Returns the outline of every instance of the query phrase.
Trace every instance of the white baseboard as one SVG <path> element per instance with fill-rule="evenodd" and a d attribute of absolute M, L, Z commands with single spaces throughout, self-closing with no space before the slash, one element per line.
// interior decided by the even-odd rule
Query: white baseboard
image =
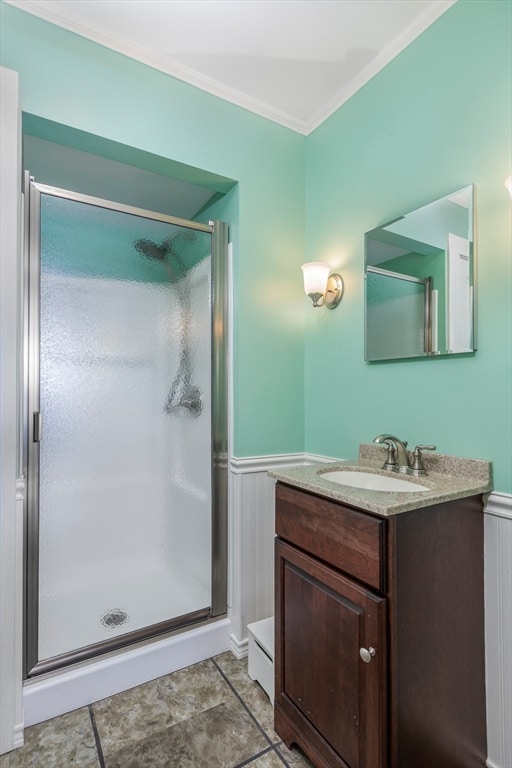
<path fill-rule="evenodd" d="M 14 727 L 13 736 L 13 749 L 21 748 L 24 744 L 24 724 L 20 723 Z"/>
<path fill-rule="evenodd" d="M 232 633 L 230 636 L 230 649 L 233 654 L 237 659 L 241 659 L 247 657 L 248 653 L 248 640 L 247 638 L 239 642 L 236 637 Z"/>

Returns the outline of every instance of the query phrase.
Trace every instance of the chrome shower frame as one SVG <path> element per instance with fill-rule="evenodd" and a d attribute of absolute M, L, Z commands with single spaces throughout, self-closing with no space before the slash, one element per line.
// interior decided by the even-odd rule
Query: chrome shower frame
<path fill-rule="evenodd" d="M 37 183 L 26 172 L 24 183 L 24 238 L 23 261 L 24 288 L 23 389 L 22 397 L 23 473 L 27 481 L 24 523 L 25 532 L 24 595 L 25 632 L 24 651 L 24 677 L 29 678 L 112 651 L 183 629 L 201 622 L 213 621 L 227 613 L 227 527 L 228 505 L 228 263 L 227 255 L 228 227 L 224 222 L 214 221 L 204 224 Z M 39 377 L 40 355 L 40 231 L 41 193 L 212 234 L 211 235 L 211 445 L 211 604 L 209 608 L 184 615 L 42 661 L 38 660 L 39 608 L 39 445 L 44 429 L 40 412 Z"/>

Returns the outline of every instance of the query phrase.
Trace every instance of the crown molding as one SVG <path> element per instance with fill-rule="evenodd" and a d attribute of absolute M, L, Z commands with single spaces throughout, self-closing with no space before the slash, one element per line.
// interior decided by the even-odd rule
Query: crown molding
<path fill-rule="evenodd" d="M 99 27 L 87 24 L 68 14 L 57 11 L 44 0 L 4 0 L 7 4 L 96 43 L 200 89 L 212 95 L 304 135 L 307 131 L 306 123 L 284 112 L 270 106 L 222 83 L 181 64 L 169 57 L 163 57 L 141 46 L 110 33 Z"/>
<path fill-rule="evenodd" d="M 201 74 L 169 58 L 160 56 L 147 49 L 125 40 L 94 25 L 85 24 L 71 15 L 58 11 L 45 0 L 4 0 L 10 5 L 135 60 L 209 93 L 214 96 L 240 107 L 303 135 L 307 135 L 317 128 L 382 69 L 456 2 L 456 0 L 440 0 L 433 4 L 358 75 L 307 122 L 229 87 L 212 78 Z"/>

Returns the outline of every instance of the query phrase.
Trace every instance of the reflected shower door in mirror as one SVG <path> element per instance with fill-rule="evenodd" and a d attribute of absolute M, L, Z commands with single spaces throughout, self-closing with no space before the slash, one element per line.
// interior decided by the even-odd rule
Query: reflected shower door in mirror
<path fill-rule="evenodd" d="M 475 308 L 474 189 L 470 185 L 372 230 L 365 234 L 365 360 L 374 361 L 472 352 L 476 349 L 475 326 Z"/>

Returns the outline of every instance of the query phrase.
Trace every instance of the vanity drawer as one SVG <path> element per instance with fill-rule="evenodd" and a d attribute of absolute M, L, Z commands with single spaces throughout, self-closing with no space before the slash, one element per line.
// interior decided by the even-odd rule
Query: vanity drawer
<path fill-rule="evenodd" d="M 381 591 L 385 591 L 385 549 L 386 521 L 352 509 L 341 504 L 278 483 L 276 487 L 276 535 L 297 546 L 336 568 Z"/>

